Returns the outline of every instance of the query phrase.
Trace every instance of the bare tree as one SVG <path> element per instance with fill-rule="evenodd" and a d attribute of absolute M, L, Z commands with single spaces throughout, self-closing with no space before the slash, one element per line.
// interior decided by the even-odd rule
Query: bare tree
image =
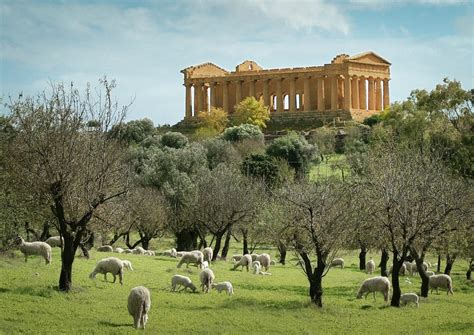
<path fill-rule="evenodd" d="M 103 90 L 93 91 L 88 87 L 82 96 L 72 84 L 69 88 L 61 84 L 52 84 L 49 92 L 44 92 L 35 98 L 23 97 L 10 103 L 10 113 L 16 133 L 8 152 L 8 167 L 11 177 L 22 186 L 25 193 L 38 198 L 50 207 L 55 218 L 58 231 L 64 239 L 64 247 L 61 254 L 62 264 L 59 282 L 59 290 L 68 291 L 72 288 L 72 267 L 76 251 L 92 217 L 99 207 L 126 192 L 126 168 L 122 163 L 122 148 L 107 134 L 113 125 L 119 123 L 124 117 L 127 107 L 120 108 L 112 99 L 111 93 L 116 84 L 104 78 L 101 82 Z"/>

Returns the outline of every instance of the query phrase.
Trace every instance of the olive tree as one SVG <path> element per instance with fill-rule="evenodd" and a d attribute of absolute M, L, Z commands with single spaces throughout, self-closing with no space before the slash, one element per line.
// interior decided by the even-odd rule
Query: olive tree
<path fill-rule="evenodd" d="M 44 92 L 36 97 L 21 97 L 9 104 L 10 115 L 16 132 L 8 151 L 8 167 L 10 177 L 22 187 L 24 192 L 40 199 L 49 206 L 56 220 L 59 233 L 64 238 L 64 245 L 61 254 L 61 270 L 58 287 L 62 291 L 70 291 L 72 284 L 72 271 L 75 254 L 90 221 L 97 209 L 113 199 L 125 193 L 127 189 L 126 167 L 122 162 L 122 149 L 108 133 L 113 126 L 121 122 L 124 117 L 127 107 L 120 107 L 112 99 L 112 91 L 115 86 L 115 81 L 101 80 L 102 90 L 94 91 L 88 87 L 83 95 L 72 85 L 68 87 L 62 84 L 52 84 L 49 92 Z"/>

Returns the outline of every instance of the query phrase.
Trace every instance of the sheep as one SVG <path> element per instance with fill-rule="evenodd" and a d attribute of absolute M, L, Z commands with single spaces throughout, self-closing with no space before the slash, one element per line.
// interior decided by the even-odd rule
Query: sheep
<path fill-rule="evenodd" d="M 123 252 L 123 253 L 128 254 L 132 254 L 132 250 L 130 249 L 125 249 Z"/>
<path fill-rule="evenodd" d="M 410 302 L 411 302 L 415 303 L 417 308 L 419 307 L 419 298 L 417 294 L 415 293 L 405 293 L 400 296 L 400 302 L 404 304 L 402 305 L 406 305 Z"/>
<path fill-rule="evenodd" d="M 435 272 L 431 271 L 427 271 L 425 272 L 428 277 L 435 275 Z"/>
<path fill-rule="evenodd" d="M 405 261 L 404 264 L 406 268 L 406 273 L 410 274 L 411 277 L 413 273 L 412 267 L 415 266 L 416 268 L 416 264 L 410 263 L 412 262 Z"/>
<path fill-rule="evenodd" d="M 210 247 L 208 247 L 203 249 L 203 258 L 206 262 L 207 260 L 210 265 L 213 257 L 213 249 Z"/>
<path fill-rule="evenodd" d="M 375 270 L 375 263 L 372 259 L 370 260 L 366 263 L 366 273 L 368 274 L 372 274 Z"/>
<path fill-rule="evenodd" d="M 245 255 L 243 255 L 241 259 L 236 263 L 234 265 L 233 270 L 237 269 L 237 267 L 241 266 L 242 268 L 242 272 L 244 265 L 247 269 L 247 273 L 249 271 L 249 267 L 252 263 L 252 259 L 251 255 L 247 254 Z"/>
<path fill-rule="evenodd" d="M 242 257 L 242 255 L 233 255 L 232 258 L 233 261 L 236 262 L 240 261 Z"/>
<path fill-rule="evenodd" d="M 331 267 L 336 266 L 341 266 L 342 270 L 344 267 L 344 263 L 345 263 L 343 259 L 341 258 L 335 258 L 331 263 Z"/>
<path fill-rule="evenodd" d="M 126 269 L 132 271 L 133 271 L 133 268 L 131 262 L 128 260 L 122 260 L 122 262 L 124 269 Z"/>
<path fill-rule="evenodd" d="M 51 236 L 44 242 L 50 245 L 52 247 L 62 247 L 63 243 L 63 239 L 59 236 Z"/>
<path fill-rule="evenodd" d="M 119 281 L 122 286 L 123 284 L 123 270 L 124 266 L 122 261 L 115 257 L 110 257 L 101 260 L 97 263 L 93 271 L 89 276 L 90 279 L 95 279 L 96 274 L 100 273 L 105 275 L 110 272 L 114 278 L 113 283 L 115 283 L 117 273 L 119 276 Z"/>
<path fill-rule="evenodd" d="M 209 264 L 208 261 L 203 261 L 202 265 L 202 269 L 209 268 Z"/>
<path fill-rule="evenodd" d="M 155 252 L 151 250 L 145 250 L 144 255 L 147 256 L 155 256 Z"/>
<path fill-rule="evenodd" d="M 270 262 L 271 260 L 269 255 L 265 253 L 263 253 L 257 257 L 257 259 L 260 263 L 261 268 L 265 268 L 265 271 L 268 271 L 268 269 L 270 266 Z"/>
<path fill-rule="evenodd" d="M 259 275 L 272 275 L 272 274 L 268 272 L 261 271 L 260 270 Z"/>
<path fill-rule="evenodd" d="M 186 254 L 186 251 L 179 251 L 181 252 L 176 252 L 176 257 L 182 257 L 185 252 Z"/>
<path fill-rule="evenodd" d="M 416 263 L 414 263 L 413 265 L 412 263 L 411 271 L 411 275 L 418 273 L 418 269 Z M 423 262 L 422 266 L 425 272 L 428 270 L 428 264 L 425 262 Z"/>
<path fill-rule="evenodd" d="M 202 252 L 198 250 L 194 250 L 196 251 L 187 252 L 183 252 L 183 254 L 176 268 L 180 268 L 183 263 L 187 263 L 186 264 L 187 269 L 189 267 L 189 263 L 195 264 L 197 266 L 202 268 L 203 258 L 204 257 Z"/>
<path fill-rule="evenodd" d="M 185 287 L 181 290 L 185 290 L 188 288 L 192 290 L 194 293 L 196 290 L 196 286 L 192 283 L 191 279 L 185 276 L 179 275 L 177 274 L 172 277 L 171 282 L 172 289 L 170 290 L 173 292 L 175 291 L 177 286 L 181 286 Z"/>
<path fill-rule="evenodd" d="M 99 246 L 97 249 L 98 252 L 113 252 L 113 250 L 112 246 L 108 245 L 101 245 L 103 246 Z"/>
<path fill-rule="evenodd" d="M 25 242 L 21 236 L 17 236 L 16 242 L 19 246 L 20 251 L 24 254 L 26 263 L 29 255 L 39 255 L 43 257 L 45 261 L 45 264 L 50 264 L 52 257 L 52 249 L 50 245 L 44 242 L 37 241 L 33 242 Z"/>
<path fill-rule="evenodd" d="M 129 314 L 133 317 L 134 321 L 134 328 L 143 328 L 144 330 L 148 319 L 148 313 L 150 309 L 151 305 L 151 298 L 150 291 L 146 287 L 142 286 L 138 286 L 133 288 L 130 292 L 128 299 L 128 308 Z"/>
<path fill-rule="evenodd" d="M 175 248 L 172 248 L 172 249 L 164 251 L 162 254 L 164 256 L 172 257 L 176 258 L 177 257 L 177 253 Z"/>
<path fill-rule="evenodd" d="M 200 274 L 201 287 L 204 292 L 207 293 L 208 293 L 212 286 L 212 284 L 215 278 L 213 271 L 211 269 L 207 268 L 207 269 L 202 270 Z"/>
<path fill-rule="evenodd" d="M 405 262 L 404 265 L 403 263 L 400 269 L 399 272 L 400 275 L 406 275 L 407 271 L 407 268 Z M 391 266 L 388 271 L 388 276 L 390 276 L 392 272 L 393 267 Z"/>
<path fill-rule="evenodd" d="M 250 255 L 252 259 L 252 262 L 256 260 L 258 260 L 259 255 L 254 253 Z"/>
<path fill-rule="evenodd" d="M 114 252 L 117 253 L 124 253 L 124 249 L 119 247 L 118 247 L 114 249 Z"/>
<path fill-rule="evenodd" d="M 390 286 L 390 281 L 386 277 L 378 276 L 364 280 L 357 294 L 357 299 L 361 299 L 365 292 L 365 299 L 369 293 L 373 291 L 374 299 L 375 301 L 375 292 L 379 291 L 379 292 L 383 293 L 385 302 L 388 302 Z"/>
<path fill-rule="evenodd" d="M 146 250 L 143 248 L 139 246 L 132 250 L 132 254 L 141 255 L 145 254 Z"/>
<path fill-rule="evenodd" d="M 258 261 L 254 261 L 252 265 L 254 275 L 255 274 L 259 274 L 260 272 L 260 263 Z"/>
<path fill-rule="evenodd" d="M 439 293 L 438 288 L 446 288 L 447 290 L 447 294 L 451 293 L 453 296 L 453 293 L 452 280 L 450 276 L 445 274 L 439 274 L 437 275 L 433 275 L 429 277 L 429 286 L 431 290 L 431 294 L 434 289 L 436 289 L 437 293 L 438 295 Z"/>
<path fill-rule="evenodd" d="M 234 293 L 232 284 L 228 281 L 225 281 L 220 283 L 214 284 L 213 282 L 212 287 L 212 288 L 217 290 L 220 294 L 224 289 L 227 293 L 227 295 L 233 295 Z"/>

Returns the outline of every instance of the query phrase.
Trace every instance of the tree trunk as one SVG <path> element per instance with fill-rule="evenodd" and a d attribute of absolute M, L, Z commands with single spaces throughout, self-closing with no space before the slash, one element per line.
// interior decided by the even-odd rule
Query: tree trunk
<path fill-rule="evenodd" d="M 381 260 L 379 266 L 381 269 L 381 276 L 388 277 L 387 272 L 387 264 L 389 259 L 389 255 L 386 249 L 382 249 L 382 253 Z"/>
<path fill-rule="evenodd" d="M 311 302 L 315 304 L 316 306 L 321 308 L 323 306 L 322 301 L 323 292 L 322 285 L 322 277 L 318 275 L 314 275 L 310 280 L 310 289 L 309 293 L 311 301 Z"/>
<path fill-rule="evenodd" d="M 473 259 L 471 259 L 469 263 L 469 267 L 467 273 L 466 271 L 466 276 L 467 280 L 471 280 L 471 275 L 473 264 Z"/>
<path fill-rule="evenodd" d="M 398 258 L 396 253 L 395 252 L 393 256 L 392 273 L 392 283 L 393 293 L 390 305 L 394 307 L 400 307 L 400 300 L 401 292 L 399 280 L 399 272 L 404 260 L 403 256 L 400 261 L 396 258 Z"/>
<path fill-rule="evenodd" d="M 287 252 L 286 245 L 284 244 L 280 241 L 278 244 L 278 249 L 280 254 L 280 258 L 279 263 L 282 263 L 280 264 L 285 265 L 286 260 L 286 256 Z"/>
<path fill-rule="evenodd" d="M 243 240 L 243 255 L 248 254 L 249 254 L 248 246 L 247 231 L 248 230 L 242 230 Z"/>
<path fill-rule="evenodd" d="M 74 239 L 68 232 L 63 235 L 64 242 L 63 249 L 61 253 L 61 269 L 59 283 L 59 290 L 62 291 L 69 292 L 72 287 L 72 267 L 74 260 L 76 250 L 74 247 Z"/>
<path fill-rule="evenodd" d="M 221 260 L 226 260 L 228 252 L 230 245 L 231 234 L 231 230 L 229 229 L 226 236 L 224 246 L 221 253 Z"/>
<path fill-rule="evenodd" d="M 442 255 L 438 254 L 437 270 L 436 272 L 439 273 L 441 270 L 441 256 Z"/>
<path fill-rule="evenodd" d="M 361 270 L 365 270 L 366 268 L 366 257 L 367 249 L 363 246 L 361 245 L 359 256 L 359 269 Z"/>
<path fill-rule="evenodd" d="M 191 251 L 197 248 L 197 234 L 196 230 L 192 229 L 186 229 L 175 233 L 177 248 L 178 251 Z"/>
<path fill-rule="evenodd" d="M 455 261 L 456 257 L 456 255 L 452 255 L 452 257 L 448 252 L 446 260 L 446 266 L 444 272 L 444 274 L 450 275 L 452 268 L 453 265 Z"/>
<path fill-rule="evenodd" d="M 145 236 L 141 239 L 141 241 L 142 247 L 146 250 L 150 249 L 149 248 L 149 245 L 151 238 L 149 238 Z"/>
<path fill-rule="evenodd" d="M 421 290 L 421 296 L 424 297 L 428 297 L 429 289 L 429 278 L 426 273 L 423 266 L 424 258 L 424 254 L 423 252 L 420 256 L 415 250 L 412 250 L 411 254 L 415 260 L 418 272 L 422 281 Z"/>
<path fill-rule="evenodd" d="M 49 232 L 49 224 L 47 221 L 43 226 L 43 230 L 39 240 L 42 241 L 44 241 L 48 239 L 52 235 Z"/>
<path fill-rule="evenodd" d="M 220 234 L 216 234 L 215 244 L 213 252 L 213 256 L 212 261 L 215 261 L 217 258 L 218 252 L 220 251 L 221 243 L 222 238 L 224 233 L 218 233 Z"/>
<path fill-rule="evenodd" d="M 119 234 L 115 233 L 113 238 L 112 238 L 108 244 L 112 246 L 116 241 L 127 234 L 128 233 L 121 233 Z"/>

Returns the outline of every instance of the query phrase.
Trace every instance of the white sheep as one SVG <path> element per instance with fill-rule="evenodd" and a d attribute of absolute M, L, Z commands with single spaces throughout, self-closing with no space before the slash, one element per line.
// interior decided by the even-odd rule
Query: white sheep
<path fill-rule="evenodd" d="M 411 263 L 411 262 L 406 261 L 402 264 L 404 264 L 406 268 L 406 273 L 410 275 L 411 276 L 413 275 L 413 271 L 412 268 L 417 266 L 416 265 L 416 264 Z"/>
<path fill-rule="evenodd" d="M 114 278 L 113 283 L 115 283 L 116 279 L 116 275 L 119 275 L 119 281 L 122 286 L 123 284 L 123 262 L 119 259 L 115 257 L 111 257 L 100 260 L 97 264 L 95 268 L 88 277 L 91 279 L 95 279 L 96 274 L 100 273 L 105 275 L 111 272 Z"/>
<path fill-rule="evenodd" d="M 114 249 L 114 252 L 117 253 L 124 253 L 124 249 L 119 247 L 118 247 Z"/>
<path fill-rule="evenodd" d="M 113 250 L 112 246 L 108 245 L 101 245 L 103 246 L 99 246 L 97 249 L 98 252 L 113 252 Z"/>
<path fill-rule="evenodd" d="M 186 251 L 178 251 L 180 252 L 176 252 L 176 257 L 182 257 L 185 252 L 186 254 Z"/>
<path fill-rule="evenodd" d="M 429 286 L 431 290 L 431 294 L 434 289 L 436 289 L 437 294 L 439 294 L 438 288 L 444 288 L 447 290 L 447 294 L 451 293 L 453 296 L 453 293 L 452 280 L 450 276 L 445 274 L 440 274 L 436 275 L 433 275 L 429 277 Z"/>
<path fill-rule="evenodd" d="M 173 292 L 175 291 L 177 287 L 182 286 L 184 286 L 182 290 L 186 290 L 188 288 L 192 290 L 194 293 L 196 290 L 196 288 L 189 277 L 184 276 L 176 274 L 172 277 L 171 282 L 172 289 L 170 290 Z"/>
<path fill-rule="evenodd" d="M 146 287 L 142 286 L 138 286 L 131 290 L 128 299 L 128 308 L 129 314 L 133 317 L 134 321 L 134 328 L 140 329 L 141 328 L 145 329 L 146 324 L 148 319 L 148 314 L 150 310 L 151 306 L 151 296 L 150 292 Z"/>
<path fill-rule="evenodd" d="M 207 269 L 202 270 L 200 274 L 201 287 L 204 292 L 207 293 L 208 293 L 212 286 L 212 284 L 215 278 L 213 271 L 211 269 L 207 268 Z"/>
<path fill-rule="evenodd" d="M 270 266 L 270 264 L 271 258 L 270 260 L 270 255 L 269 255 L 265 253 L 261 253 L 257 258 L 257 259 L 260 263 L 260 267 L 263 268 L 265 268 L 265 271 L 269 271 L 268 270 Z"/>
<path fill-rule="evenodd" d="M 132 263 L 128 260 L 122 260 L 122 262 L 124 269 L 126 269 L 132 271 L 133 271 Z"/>
<path fill-rule="evenodd" d="M 259 254 L 256 254 L 254 253 L 250 255 L 252 259 L 252 262 L 256 260 L 258 260 Z"/>
<path fill-rule="evenodd" d="M 209 264 L 208 261 L 203 261 L 201 268 L 204 269 L 209 268 Z"/>
<path fill-rule="evenodd" d="M 247 273 L 249 271 L 249 267 L 252 263 L 252 259 L 251 255 L 247 254 L 245 255 L 243 255 L 241 259 L 236 263 L 234 265 L 233 270 L 237 269 L 237 267 L 241 266 L 242 268 L 242 272 L 244 265 L 247 269 Z"/>
<path fill-rule="evenodd" d="M 17 236 L 16 242 L 19 246 L 20 251 L 24 254 L 26 263 L 29 255 L 41 255 L 44 259 L 46 264 L 50 264 L 52 257 L 52 250 L 50 245 L 44 242 L 37 241 L 33 242 L 25 242 L 21 236 Z"/>
<path fill-rule="evenodd" d="M 257 274 L 261 275 L 265 275 L 263 276 L 268 275 L 270 275 L 268 276 L 273 275 L 269 272 L 261 271 Z"/>
<path fill-rule="evenodd" d="M 213 257 L 213 249 L 211 247 L 207 247 L 205 248 L 204 248 L 202 252 L 203 252 L 203 257 L 204 261 L 208 261 L 208 262 L 210 265 Z"/>
<path fill-rule="evenodd" d="M 357 294 L 357 299 L 361 299 L 365 292 L 365 299 L 369 293 L 373 292 L 374 298 L 375 301 L 375 292 L 379 292 L 383 293 L 384 297 L 384 301 L 387 302 L 389 297 L 390 282 L 387 278 L 382 276 L 377 276 L 379 277 L 374 277 L 364 280 Z"/>
<path fill-rule="evenodd" d="M 204 257 L 202 252 L 198 250 L 193 250 L 195 251 L 187 252 L 183 252 L 182 256 L 176 268 L 180 268 L 183 263 L 187 263 L 186 264 L 187 269 L 189 267 L 189 263 L 195 264 L 197 266 L 202 268 L 203 258 Z"/>
<path fill-rule="evenodd" d="M 340 266 L 341 266 L 342 270 L 344 268 L 344 264 L 345 264 L 344 260 L 341 258 L 335 258 L 331 263 L 331 267 Z"/>
<path fill-rule="evenodd" d="M 51 236 L 44 242 L 50 245 L 52 247 L 62 247 L 63 243 L 63 239 L 59 236 Z"/>
<path fill-rule="evenodd" d="M 240 261 L 243 256 L 241 255 L 233 255 L 232 257 L 232 261 L 236 262 Z"/>
<path fill-rule="evenodd" d="M 375 270 L 375 263 L 372 259 L 370 260 L 366 263 L 366 273 L 368 274 L 372 274 Z"/>
<path fill-rule="evenodd" d="M 128 254 L 132 254 L 132 250 L 130 249 L 125 249 L 123 252 L 123 253 Z"/>
<path fill-rule="evenodd" d="M 411 268 L 411 275 L 418 273 L 418 269 L 416 263 L 414 263 Z M 425 262 L 423 262 L 422 266 L 425 272 L 428 270 L 428 264 Z"/>
<path fill-rule="evenodd" d="M 226 291 L 228 295 L 233 295 L 234 293 L 232 284 L 228 281 L 225 281 L 220 283 L 214 284 L 213 282 L 212 287 L 212 288 L 217 290 L 220 294 L 222 290 Z"/>
<path fill-rule="evenodd" d="M 407 271 L 407 268 L 405 262 L 404 265 L 403 263 L 400 269 L 399 272 L 400 275 L 406 275 Z M 388 276 L 390 276 L 392 272 L 393 268 L 391 265 L 388 271 Z"/>
<path fill-rule="evenodd" d="M 167 250 L 162 253 L 163 256 L 166 256 L 176 258 L 177 256 L 177 252 L 175 248 L 171 248 L 170 250 Z"/>
<path fill-rule="evenodd" d="M 416 307 L 419 307 L 419 298 L 417 294 L 415 293 L 405 293 L 400 296 L 400 302 L 404 304 L 402 305 L 406 305 L 410 302 L 412 302 L 416 304 Z"/>
<path fill-rule="evenodd" d="M 260 263 L 257 261 L 256 261 L 252 263 L 253 273 L 255 274 L 259 274 L 260 272 Z"/>
<path fill-rule="evenodd" d="M 147 256 L 155 256 L 155 252 L 151 250 L 145 250 L 144 255 Z"/>
<path fill-rule="evenodd" d="M 435 272 L 431 271 L 427 271 L 425 272 L 428 277 L 435 275 Z"/>
<path fill-rule="evenodd" d="M 146 251 L 145 249 L 139 246 L 137 247 L 136 248 L 132 250 L 132 254 L 140 255 L 144 255 Z"/>

